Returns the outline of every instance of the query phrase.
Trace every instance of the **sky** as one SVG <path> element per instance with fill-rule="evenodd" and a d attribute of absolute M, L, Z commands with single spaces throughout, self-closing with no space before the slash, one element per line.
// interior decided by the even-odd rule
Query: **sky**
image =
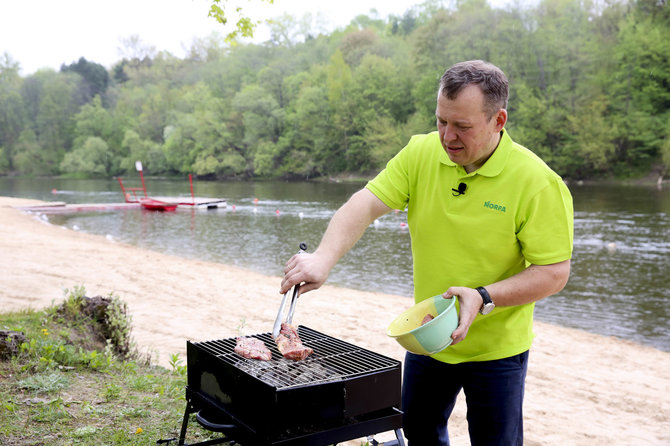
<path fill-rule="evenodd" d="M 81 57 L 109 68 L 123 58 L 123 41 L 137 35 L 143 45 L 155 47 L 156 51 L 168 51 L 176 57 L 184 57 L 195 39 L 208 37 L 214 32 L 225 34 L 233 29 L 225 27 L 208 16 L 211 0 L 0 0 L 0 60 L 4 62 L 4 53 L 8 54 L 13 62 L 19 62 L 22 76 L 27 76 L 42 68 L 60 69 L 61 65 L 76 62 Z M 239 6 L 253 19 L 267 19 L 288 14 L 300 19 L 306 12 L 325 20 L 328 31 L 344 26 L 359 14 L 369 14 L 371 9 L 375 8 L 382 19 L 390 14 L 401 15 L 414 4 L 420 4 L 421 0 L 288 0 L 275 0 L 273 4 L 256 0 L 228 0 L 228 8 Z M 266 27 L 258 27 L 255 41 L 265 41 L 269 35 Z"/>

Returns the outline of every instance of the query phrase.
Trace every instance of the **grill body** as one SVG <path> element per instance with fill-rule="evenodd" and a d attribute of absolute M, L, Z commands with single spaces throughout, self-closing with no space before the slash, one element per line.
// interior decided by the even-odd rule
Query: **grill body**
<path fill-rule="evenodd" d="M 357 438 L 353 426 L 373 420 L 387 420 L 374 433 L 401 428 L 400 413 L 396 408 L 400 406 L 401 365 L 398 361 L 329 336 L 301 325 L 297 330 L 303 343 L 314 350 L 313 355 L 302 361 L 290 361 L 282 357 L 269 333 L 253 336 L 262 340 L 274 354 L 271 362 L 245 359 L 234 353 L 236 338 L 187 344 L 187 398 L 199 409 L 215 417 L 223 416 L 258 439 L 260 444 L 278 444 L 287 439 L 313 436 L 315 432 L 337 430 L 346 437 L 347 426 L 351 426 L 352 438 Z"/>

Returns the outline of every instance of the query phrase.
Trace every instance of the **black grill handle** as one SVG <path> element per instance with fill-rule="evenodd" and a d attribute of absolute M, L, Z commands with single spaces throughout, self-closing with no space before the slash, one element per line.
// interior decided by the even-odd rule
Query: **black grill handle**
<path fill-rule="evenodd" d="M 196 413 L 196 418 L 197 422 L 207 429 L 214 432 L 218 432 L 226 434 L 226 436 L 230 436 L 238 427 L 234 424 L 220 424 L 211 422 L 203 417 L 200 411 Z"/>

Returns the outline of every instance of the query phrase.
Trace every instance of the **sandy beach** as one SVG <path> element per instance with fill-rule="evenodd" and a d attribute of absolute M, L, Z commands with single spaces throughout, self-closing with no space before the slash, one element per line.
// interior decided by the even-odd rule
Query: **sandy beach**
<path fill-rule="evenodd" d="M 133 336 L 141 353 L 151 354 L 155 362 L 166 365 L 171 354 L 178 353 L 185 359 L 186 340 L 202 341 L 270 331 L 280 302 L 279 277 L 266 276 L 228 265 L 181 258 L 141 249 L 99 236 L 79 232 L 48 224 L 37 216 L 22 212 L 16 208 L 41 202 L 0 196 L 0 314 L 30 307 L 37 310 L 63 298 L 63 289 L 84 285 L 88 296 L 115 294 L 127 302 L 133 321 Z M 531 350 L 524 409 L 525 445 L 670 445 L 670 353 L 625 341 L 552 325 L 535 322 L 536 340 Z M 392 318 L 412 304 L 407 297 L 326 286 L 301 298 L 293 321 L 402 361 L 404 350 L 384 333 Z M 450 422 L 452 445 L 469 445 L 464 398 L 460 399 Z"/>

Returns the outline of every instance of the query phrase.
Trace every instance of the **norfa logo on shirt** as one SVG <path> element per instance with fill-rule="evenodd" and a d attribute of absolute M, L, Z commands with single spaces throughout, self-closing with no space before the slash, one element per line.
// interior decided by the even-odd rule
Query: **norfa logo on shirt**
<path fill-rule="evenodd" d="M 491 203 L 491 201 L 488 201 L 484 203 L 484 207 L 497 211 L 502 212 L 506 212 L 506 207 L 503 205 L 502 205 Z"/>

